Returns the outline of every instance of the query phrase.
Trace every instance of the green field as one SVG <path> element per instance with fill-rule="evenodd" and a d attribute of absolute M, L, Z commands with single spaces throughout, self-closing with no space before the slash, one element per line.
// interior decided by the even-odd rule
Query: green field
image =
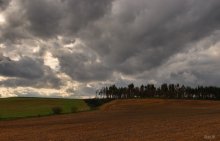
<path fill-rule="evenodd" d="M 80 99 L 65 99 L 47 98 L 4 98 L 0 99 L 0 119 L 9 119 L 25 117 L 29 117 L 42 116 L 51 115 L 54 113 L 53 112 L 52 108 L 57 107 L 58 107 L 63 110 L 62 111 L 61 113 L 66 114 L 64 113 L 69 113 L 81 111 L 85 111 L 90 109 L 90 108 L 84 100 Z"/>

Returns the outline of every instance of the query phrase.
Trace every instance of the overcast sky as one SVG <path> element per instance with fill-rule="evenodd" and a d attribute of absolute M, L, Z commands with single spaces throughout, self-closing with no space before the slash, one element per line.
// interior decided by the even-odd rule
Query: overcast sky
<path fill-rule="evenodd" d="M 162 83 L 177 83 L 194 86 L 201 85 L 207 85 L 220 86 L 220 0 L 0 0 L 0 91 L 2 97 L 13 96 L 36 96 L 59 97 L 74 97 L 74 98 L 91 96 L 95 96 L 95 90 L 103 86 L 115 83 L 120 86 L 125 86 L 132 82 L 136 85 L 151 83 L 158 85 Z"/>

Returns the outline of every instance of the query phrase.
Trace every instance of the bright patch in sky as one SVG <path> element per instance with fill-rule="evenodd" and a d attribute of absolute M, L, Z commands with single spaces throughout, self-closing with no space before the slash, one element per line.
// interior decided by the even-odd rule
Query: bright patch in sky
<path fill-rule="evenodd" d="M 0 25 L 5 23 L 6 22 L 5 18 L 1 13 L 0 15 Z"/>
<path fill-rule="evenodd" d="M 210 53 L 211 53 L 213 57 L 219 57 L 220 55 L 220 48 L 219 50 L 220 46 L 220 43 L 210 48 Z"/>
<path fill-rule="evenodd" d="M 48 66 L 52 69 L 56 71 L 60 70 L 58 69 L 60 68 L 58 59 L 53 57 L 51 53 L 49 52 L 48 51 L 45 55 L 44 60 L 44 64 Z"/>

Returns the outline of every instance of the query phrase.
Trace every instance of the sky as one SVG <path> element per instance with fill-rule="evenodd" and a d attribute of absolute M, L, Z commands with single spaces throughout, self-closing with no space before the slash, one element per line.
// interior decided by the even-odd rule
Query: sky
<path fill-rule="evenodd" d="M 106 85 L 115 84 L 118 86 L 126 86 L 130 83 L 137 85 L 152 83 L 158 85 L 165 83 L 177 83 L 192 86 L 204 85 L 207 86 L 220 86 L 220 0 L 0 0 L 0 91 L 1 97 L 22 96 L 58 97 L 81 98 L 93 97 L 96 90 Z"/>

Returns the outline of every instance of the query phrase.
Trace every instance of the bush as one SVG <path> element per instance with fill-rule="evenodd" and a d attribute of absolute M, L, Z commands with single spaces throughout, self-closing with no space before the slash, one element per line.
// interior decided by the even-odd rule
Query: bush
<path fill-rule="evenodd" d="M 78 108 L 76 107 L 72 107 L 71 110 L 72 113 L 74 113 L 78 111 Z"/>
<path fill-rule="evenodd" d="M 113 100 L 115 99 L 99 99 L 93 98 L 95 99 L 86 99 L 84 100 L 87 104 L 88 105 L 92 108 L 95 108 L 100 106 Z"/>
<path fill-rule="evenodd" d="M 53 114 L 61 114 L 62 112 L 62 108 L 60 107 L 53 107 L 52 110 Z"/>

